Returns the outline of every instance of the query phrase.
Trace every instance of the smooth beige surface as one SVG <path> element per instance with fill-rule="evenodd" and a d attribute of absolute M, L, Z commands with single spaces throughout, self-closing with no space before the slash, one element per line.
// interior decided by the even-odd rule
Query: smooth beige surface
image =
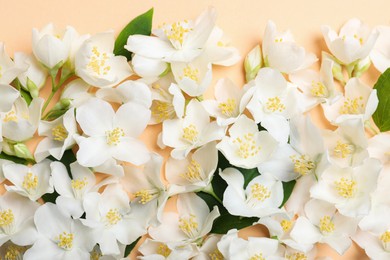
<path fill-rule="evenodd" d="M 51 21 L 60 28 L 72 24 L 81 34 L 101 32 L 112 29 L 117 33 L 129 20 L 153 7 L 155 12 L 153 24 L 154 28 L 165 22 L 171 22 L 184 19 L 193 19 L 203 10 L 209 6 L 216 7 L 218 14 L 217 24 L 232 38 L 232 44 L 238 48 L 243 57 L 256 44 L 260 42 L 268 19 L 274 20 L 280 30 L 291 29 L 297 41 L 318 56 L 326 47 L 320 32 L 320 25 L 327 24 L 337 29 L 348 19 L 354 17 L 360 18 L 370 26 L 382 24 L 389 25 L 390 19 L 389 13 L 390 7 L 390 1 L 386 0 L 330 0 L 326 1 L 312 0 L 301 0 L 297 1 L 287 0 L 240 0 L 198 0 L 194 1 L 176 0 L 82 0 L 70 0 L 66 1 L 52 0 L 0 0 L 0 41 L 5 42 L 6 48 L 11 57 L 14 51 L 22 51 L 31 52 L 31 31 L 33 27 L 40 28 Z M 239 85 L 243 84 L 244 79 L 242 62 L 230 68 L 217 68 L 213 80 L 227 76 Z M 342 258 L 326 246 L 320 246 L 319 256 L 330 256 L 334 259 L 366 259 L 362 250 L 352 247 Z M 150 148 L 155 150 L 156 133 L 159 127 L 149 127 L 143 138 L 148 144 Z M 373 84 L 379 74 L 372 68 L 365 78 L 367 83 Z M 322 115 L 317 110 L 317 120 L 322 126 L 326 126 L 321 119 Z M 213 94 L 210 89 L 207 95 Z"/>

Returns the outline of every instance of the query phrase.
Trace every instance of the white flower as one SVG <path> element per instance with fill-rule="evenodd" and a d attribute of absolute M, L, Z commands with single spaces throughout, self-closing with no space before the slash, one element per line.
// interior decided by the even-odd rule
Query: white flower
<path fill-rule="evenodd" d="M 380 133 L 374 136 L 368 140 L 368 145 L 367 149 L 369 153 L 370 157 L 376 158 L 380 160 L 381 161 L 383 165 L 390 166 L 390 136 L 388 132 L 383 132 L 385 133 Z"/>
<path fill-rule="evenodd" d="M 4 175 L 3 166 L 7 165 L 8 164 L 12 164 L 13 162 L 9 160 L 4 159 L 0 159 L 0 183 L 1 183 L 6 179 Z M 0 148 L 1 148 L 1 144 L 0 143 Z M 1 149 L 0 150 L 1 152 Z"/>
<path fill-rule="evenodd" d="M 146 233 L 145 213 L 138 209 L 135 213 L 134 208 L 130 208 L 129 197 L 120 184 L 109 184 L 101 194 L 96 192 L 88 193 L 84 198 L 83 204 L 86 214 L 86 218 L 81 220 L 83 224 L 91 228 L 93 228 L 94 236 L 103 254 L 114 255 L 118 255 L 120 252 L 118 242 L 126 245 L 130 244 L 140 236 Z"/>
<path fill-rule="evenodd" d="M 244 93 L 244 90 L 240 90 L 232 81 L 227 78 L 225 78 L 218 81 L 215 87 L 215 96 L 216 100 L 206 100 L 202 102 L 202 104 L 207 112 L 213 117 L 215 117 L 218 125 L 225 126 L 229 125 L 235 122 L 240 114 L 242 113 L 245 108 L 245 102 L 241 102 L 242 97 Z"/>
<path fill-rule="evenodd" d="M 296 84 L 303 93 L 302 102 L 305 102 L 304 107 L 304 111 L 309 111 L 318 104 L 323 103 L 327 103 L 331 104 L 335 102 L 340 96 L 340 92 L 336 90 L 333 78 L 332 70 L 334 62 L 328 58 L 324 58 L 321 64 L 321 68 L 319 73 L 313 70 L 303 70 L 290 75 L 289 77 L 292 83 Z"/>
<path fill-rule="evenodd" d="M 263 51 L 264 63 L 268 66 L 275 69 L 279 70 L 281 72 L 289 74 L 296 71 L 304 69 L 308 67 L 314 63 L 317 59 L 315 55 L 311 53 L 307 53 L 304 48 L 296 44 L 293 36 L 290 31 L 282 32 L 278 32 L 276 26 L 273 21 L 268 21 L 265 31 L 264 36 L 262 47 Z"/>
<path fill-rule="evenodd" d="M 147 260 L 178 260 L 176 259 L 185 260 L 190 259 L 194 253 L 194 245 L 190 244 L 175 244 L 177 243 L 168 244 L 158 241 L 147 238 L 140 246 L 138 250 L 144 256 L 138 256 L 138 259 Z"/>
<path fill-rule="evenodd" d="M 224 258 L 233 260 L 234 259 L 259 259 L 280 260 L 284 259 L 282 256 L 282 247 L 279 246 L 278 240 L 268 238 L 264 237 L 250 237 L 246 240 L 238 237 L 238 231 L 235 229 L 231 229 L 227 234 L 222 237 L 220 242 L 218 242 L 218 249 L 222 254 Z"/>
<path fill-rule="evenodd" d="M 199 252 L 196 256 L 191 259 L 196 260 L 207 260 L 211 258 L 212 259 L 223 259 L 223 256 L 219 250 L 217 246 L 217 244 L 221 239 L 222 235 L 218 234 L 209 234 L 202 244 L 203 245 L 199 248 Z"/>
<path fill-rule="evenodd" d="M 323 104 L 324 114 L 327 119 L 333 124 L 338 124 L 342 121 L 349 118 L 361 118 L 365 121 L 370 119 L 372 115 L 375 111 L 377 107 L 378 103 L 377 91 L 364 84 L 360 79 L 356 78 L 351 78 L 347 83 L 345 87 L 345 95 L 339 99 L 332 105 L 328 104 Z"/>
<path fill-rule="evenodd" d="M 50 161 L 46 160 L 29 167 L 24 165 L 18 164 L 8 164 L 3 166 L 4 176 L 15 186 L 5 185 L 5 188 L 10 192 L 15 192 L 21 195 L 29 198 L 30 200 L 35 201 L 39 199 L 43 195 L 47 193 L 53 193 L 54 190 L 51 176 Z"/>
<path fill-rule="evenodd" d="M 13 87 L 7 84 L 0 84 L 0 113 L 2 113 L 7 112 L 11 110 L 13 105 L 16 100 L 20 95 L 19 91 Z"/>
<path fill-rule="evenodd" d="M 163 158 L 157 154 L 152 154 L 150 160 L 145 165 L 143 169 L 132 166 L 124 166 L 125 175 L 122 179 L 121 182 L 125 190 L 131 192 L 134 196 L 133 202 L 136 202 L 145 207 L 149 207 L 151 211 L 151 215 L 144 218 L 151 218 L 151 221 L 159 223 L 161 220 L 163 211 L 169 196 L 166 188 L 161 178 L 161 173 Z"/>
<path fill-rule="evenodd" d="M 203 146 L 182 160 L 177 160 L 170 157 L 166 163 L 165 174 L 166 172 L 166 178 L 170 185 L 170 193 L 177 193 L 190 192 L 205 188 L 210 184 L 218 163 L 218 153 L 214 141 Z"/>
<path fill-rule="evenodd" d="M 56 32 L 53 24 L 48 24 L 40 31 L 34 28 L 32 32 L 32 46 L 33 52 L 36 58 L 45 66 L 49 69 L 52 69 L 61 64 L 65 63 L 69 58 L 72 36 L 76 30 L 73 28 L 68 26 L 64 33 Z"/>
<path fill-rule="evenodd" d="M 262 66 L 263 65 L 262 54 L 261 50 L 260 45 L 256 45 L 247 55 L 245 58 L 244 65 L 246 80 L 248 82 L 254 79 Z"/>
<path fill-rule="evenodd" d="M 361 165 L 354 168 L 343 168 L 333 165 L 329 166 L 323 173 L 317 184 L 312 187 L 310 191 L 312 197 L 326 201 L 335 204 L 335 206 L 342 215 L 353 217 L 358 217 L 367 215 L 371 208 L 371 194 L 376 188 L 378 175 L 382 167 L 380 162 L 376 159 L 368 158 Z"/>
<path fill-rule="evenodd" d="M 158 80 L 160 76 L 164 74 L 169 68 L 168 63 L 165 62 L 159 59 L 148 58 L 140 55 L 134 54 L 132 57 L 131 62 L 132 68 L 134 72 L 144 80 L 148 82 L 154 82 Z"/>
<path fill-rule="evenodd" d="M 258 73 L 254 81 L 254 86 L 247 91 L 245 95 L 253 95 L 252 98 L 246 106 L 253 116 L 256 123 L 260 123 L 273 137 L 281 143 L 287 143 L 289 131 L 288 119 L 295 115 L 299 112 L 297 95 L 298 91 L 296 87 L 288 85 L 287 82 L 281 73 L 274 69 L 268 68 L 263 68 Z"/>
<path fill-rule="evenodd" d="M 183 194 L 179 194 L 177 200 L 177 212 L 164 212 L 161 225 L 156 227 L 149 227 L 149 235 L 154 239 L 165 242 L 169 242 L 182 241 L 188 243 L 199 242 L 201 238 L 210 232 L 214 220 L 220 216 L 218 208 L 215 205 L 211 213 L 206 203 L 194 193 L 187 193 Z"/>
<path fill-rule="evenodd" d="M 216 14 L 214 8 L 209 8 L 198 17 L 196 21 L 186 21 L 176 22 L 172 24 L 166 24 L 153 32 L 157 37 L 152 36 L 134 35 L 129 37 L 125 48 L 131 52 L 149 58 L 170 62 L 189 62 L 201 54 L 206 43 L 215 25 Z"/>
<path fill-rule="evenodd" d="M 109 177 L 97 183 L 96 178 L 92 171 L 85 167 L 83 167 L 76 162 L 70 164 L 72 179 L 70 178 L 66 168 L 61 162 L 52 162 L 50 165 L 52 172 L 52 177 L 54 188 L 59 195 L 56 200 L 56 203 L 59 207 L 61 211 L 70 215 L 74 218 L 80 218 L 84 212 L 83 203 L 84 197 L 90 192 L 97 192 L 100 187 L 117 181 L 115 178 Z"/>
<path fill-rule="evenodd" d="M 322 31 L 325 41 L 331 53 L 339 60 L 344 64 L 348 65 L 352 63 L 363 59 L 367 57 L 374 46 L 376 40 L 378 36 L 378 32 L 376 31 L 372 32 L 367 25 L 364 24 L 359 20 L 355 18 L 349 20 L 340 30 L 339 35 L 328 26 L 323 26 Z"/>
<path fill-rule="evenodd" d="M 191 150 L 201 146 L 209 142 L 221 139 L 224 135 L 225 131 L 224 127 L 219 127 L 216 122 L 211 122 L 207 112 L 204 109 L 200 102 L 192 99 L 186 108 L 186 114 L 184 118 L 180 119 L 165 120 L 163 123 L 162 140 L 165 146 L 169 146 L 174 148 L 171 153 L 171 156 L 176 159 L 182 159 L 186 157 Z"/>
<path fill-rule="evenodd" d="M 291 237 L 300 243 L 313 244 L 318 242 L 327 244 L 337 251 L 341 256 L 350 247 L 352 243 L 349 237 L 356 232 L 358 219 L 346 217 L 338 213 L 334 205 L 324 201 L 316 200 L 310 200 L 305 206 L 306 217 L 299 217 L 296 222 L 291 232 Z"/>
<path fill-rule="evenodd" d="M 30 245 L 34 243 L 38 236 L 33 220 L 34 213 L 38 209 L 39 205 L 37 202 L 30 201 L 29 199 L 25 198 L 14 193 L 7 192 L 0 197 L 0 220 L 1 224 L 0 229 L 0 248 L 6 241 L 10 240 L 14 243 L 21 246 L 25 246 Z"/>
<path fill-rule="evenodd" d="M 356 166 L 361 164 L 368 156 L 367 147 L 367 139 L 365 134 L 364 127 L 362 120 L 358 118 L 353 118 L 342 121 L 339 125 L 338 129 L 334 131 L 326 130 L 322 133 L 324 138 L 328 156 L 330 163 L 337 165 L 340 167 Z"/>
<path fill-rule="evenodd" d="M 4 43 L 0 42 L 0 84 L 9 84 L 19 75 L 25 71 L 26 71 L 27 67 L 25 64 L 21 66 L 20 67 L 15 64 L 5 51 Z"/>
<path fill-rule="evenodd" d="M 125 57 L 121 56 L 114 56 L 113 52 L 115 39 L 113 32 L 106 32 L 97 34 L 84 41 L 80 48 L 75 55 L 75 70 L 76 74 L 89 84 L 96 87 L 103 88 L 111 87 L 116 85 L 131 75 L 131 69 Z"/>
<path fill-rule="evenodd" d="M 94 97 L 94 94 L 88 92 L 91 86 L 80 78 L 73 80 L 68 84 L 67 85 L 61 94 L 61 98 L 59 99 L 67 99 L 71 100 L 71 102 L 72 106 L 77 108 L 78 107 L 85 103 L 90 99 Z"/>
<path fill-rule="evenodd" d="M 246 187 L 244 187 L 244 177 L 236 168 L 227 168 L 219 174 L 228 184 L 223 196 L 223 205 L 232 215 L 250 217 L 263 217 L 283 211 L 279 207 L 283 200 L 283 189 L 282 182 L 276 180 L 271 174 L 263 173 L 250 181 Z"/>
<path fill-rule="evenodd" d="M 260 164 L 266 161 L 277 146 L 277 141 L 266 131 L 258 131 L 258 128 L 255 122 L 244 115 L 241 115 L 229 130 L 229 136 L 225 136 L 217 146 L 217 149 L 221 151 L 231 164 L 240 167 L 249 169 L 257 167 Z"/>
<path fill-rule="evenodd" d="M 364 249 L 366 254 L 372 259 L 379 260 L 386 260 L 390 258 L 390 229 L 388 229 L 379 234 L 372 233 L 368 232 L 360 231 L 353 237 L 354 241 L 362 248 Z"/>
<path fill-rule="evenodd" d="M 37 162 L 41 161 L 48 156 L 51 155 L 58 160 L 61 159 L 65 151 L 70 148 L 75 144 L 75 140 L 73 139 L 73 135 L 77 133 L 77 127 L 74 112 L 75 114 L 74 108 L 71 108 L 62 116 L 52 121 L 41 121 L 38 130 L 39 136 L 46 136 L 38 145 L 35 151 L 34 156 Z"/>
<path fill-rule="evenodd" d="M 34 98 L 29 107 L 26 102 L 22 97 L 17 98 L 12 107 L 8 112 L 4 113 L 0 113 L 0 116 L 2 120 L 2 132 L 3 136 L 11 140 L 16 141 L 24 141 L 31 138 L 37 130 L 41 116 L 41 111 L 43 103 L 43 98 Z"/>
<path fill-rule="evenodd" d="M 43 260 L 62 259 L 74 259 L 87 260 L 91 258 L 89 253 L 93 248 L 96 242 L 91 233 L 91 230 L 83 225 L 79 220 L 74 220 L 68 215 L 63 214 L 55 204 L 47 203 L 38 208 L 35 214 L 34 219 L 35 224 L 40 235 L 32 247 L 25 252 L 24 257 L 26 259 L 39 259 Z"/>
<path fill-rule="evenodd" d="M 379 33 L 379 36 L 370 54 L 370 57 L 372 62 L 377 69 L 382 73 L 388 68 L 390 67 L 390 27 L 388 26 L 379 26 L 376 28 Z"/>
<path fill-rule="evenodd" d="M 101 165 L 113 158 L 117 160 L 124 161 L 139 165 L 146 162 L 149 158 L 149 152 L 143 143 L 136 139 L 144 130 L 150 117 L 150 111 L 140 105 L 129 103 L 122 105 L 115 113 L 110 104 L 98 99 L 92 99 L 78 108 L 76 114 L 76 119 L 84 133 L 87 137 L 78 137 L 76 140 L 80 148 L 77 154 L 78 161 L 82 166 L 89 167 L 93 167 Z"/>

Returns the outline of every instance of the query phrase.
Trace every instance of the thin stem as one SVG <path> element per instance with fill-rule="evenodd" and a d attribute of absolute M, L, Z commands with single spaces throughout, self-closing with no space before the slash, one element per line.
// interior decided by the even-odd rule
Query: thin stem
<path fill-rule="evenodd" d="M 203 189 L 200 191 L 202 191 L 210 195 L 216 199 L 219 203 L 223 204 L 221 200 L 215 193 L 212 187 L 211 183 Z"/>
<path fill-rule="evenodd" d="M 42 115 L 46 109 L 48 105 L 52 99 L 56 92 L 57 91 L 52 91 L 50 95 L 45 102 L 43 107 L 42 110 Z"/>

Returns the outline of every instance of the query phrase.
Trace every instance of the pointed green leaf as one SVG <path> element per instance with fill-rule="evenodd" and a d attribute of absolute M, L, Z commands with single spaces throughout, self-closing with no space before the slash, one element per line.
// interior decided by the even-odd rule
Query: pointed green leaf
<path fill-rule="evenodd" d="M 32 101 L 32 97 L 30 93 L 24 89 L 20 89 L 20 93 L 23 99 L 25 100 L 28 105 L 30 105 L 30 104 Z"/>
<path fill-rule="evenodd" d="M 141 238 L 140 236 L 139 238 L 137 238 L 134 242 L 129 245 L 127 245 L 125 249 L 124 256 L 125 258 L 129 256 L 129 255 L 136 245 Z"/>
<path fill-rule="evenodd" d="M 375 123 L 381 132 L 385 132 L 390 130 L 390 67 L 380 76 L 377 82 L 373 88 L 377 90 L 377 94 L 379 101 L 378 107 L 373 115 L 373 119 Z"/>
<path fill-rule="evenodd" d="M 297 181 L 293 180 L 289 182 L 284 182 L 282 183 L 283 185 L 284 196 L 283 201 L 280 207 L 283 207 L 284 205 L 287 201 L 291 195 L 295 186 L 296 182 Z"/>
<path fill-rule="evenodd" d="M 213 227 L 210 233 L 221 234 L 225 234 L 231 229 L 238 229 L 238 230 L 252 225 L 260 219 L 255 217 L 249 217 L 251 218 L 245 217 L 235 216 L 228 214 L 222 214 L 213 222 Z"/>
<path fill-rule="evenodd" d="M 114 53 L 116 55 L 121 55 L 126 57 L 128 61 L 131 60 L 131 53 L 123 47 L 126 45 L 128 37 L 131 35 L 139 34 L 144 35 L 151 35 L 152 24 L 153 12 L 153 7 L 151 9 L 135 18 L 130 22 L 126 26 L 120 33 L 115 42 Z"/>
<path fill-rule="evenodd" d="M 25 159 L 14 156 L 9 155 L 3 152 L 1 153 L 0 154 L 0 159 L 8 160 L 14 162 L 18 164 L 22 164 L 26 165 L 29 164 L 29 161 Z"/>

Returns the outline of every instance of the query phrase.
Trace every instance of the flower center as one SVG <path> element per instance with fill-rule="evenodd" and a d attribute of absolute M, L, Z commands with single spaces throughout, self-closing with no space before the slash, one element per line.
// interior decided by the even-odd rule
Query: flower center
<path fill-rule="evenodd" d="M 25 175 L 22 185 L 26 190 L 30 192 L 31 191 L 36 189 L 38 185 L 38 176 L 33 174 L 33 173 L 30 172 Z"/>
<path fill-rule="evenodd" d="M 146 204 L 147 203 L 158 196 L 159 192 L 156 190 L 150 189 L 152 190 L 143 189 L 138 191 L 133 195 L 137 198 L 141 198 L 140 199 L 138 202 L 142 204 Z"/>
<path fill-rule="evenodd" d="M 164 256 L 165 258 L 169 256 L 170 255 L 172 251 L 170 250 L 166 244 L 161 243 L 158 247 L 157 250 L 157 254 Z"/>
<path fill-rule="evenodd" d="M 234 99 L 229 98 L 225 101 L 227 102 L 223 102 L 219 103 L 218 107 L 221 111 L 221 113 L 228 117 L 232 117 L 234 114 L 236 106 L 236 100 Z"/>
<path fill-rule="evenodd" d="M 203 179 L 201 174 L 202 170 L 202 169 L 200 165 L 196 160 L 192 159 L 190 163 L 187 167 L 187 172 L 183 174 L 179 175 L 183 178 L 191 182 L 201 181 Z"/>
<path fill-rule="evenodd" d="M 57 246 L 65 250 L 71 250 L 73 246 L 74 235 L 75 234 L 71 233 L 64 232 L 61 234 L 56 238 L 57 242 Z"/>
<path fill-rule="evenodd" d="M 268 188 L 261 184 L 257 183 L 253 184 L 250 188 L 251 190 L 251 194 L 250 198 L 256 199 L 258 201 L 263 202 L 271 196 L 271 193 Z"/>
<path fill-rule="evenodd" d="M 122 218 L 118 210 L 118 209 L 114 208 L 116 209 L 111 209 L 107 212 L 105 217 L 108 224 L 112 226 L 112 225 L 116 225 L 118 222 L 122 220 Z"/>
<path fill-rule="evenodd" d="M 195 143 L 197 141 L 199 132 L 197 130 L 196 126 L 192 124 L 191 124 L 183 129 L 183 133 L 182 138 L 190 143 Z"/>
<path fill-rule="evenodd" d="M 286 258 L 288 260 L 307 260 L 307 256 L 303 253 L 299 252 L 296 252 L 290 255 L 287 255 Z"/>
<path fill-rule="evenodd" d="M 198 69 L 190 67 L 188 64 L 183 70 L 183 76 L 179 79 L 188 78 L 196 82 L 199 82 L 199 75 L 200 73 Z"/>
<path fill-rule="evenodd" d="M 7 210 L 0 211 L 0 227 L 2 227 L 2 228 L 10 226 L 14 221 L 14 215 L 12 210 L 11 209 L 7 209 Z"/>
<path fill-rule="evenodd" d="M 186 34 L 192 30 L 191 28 L 188 28 L 188 22 L 186 21 L 182 22 L 177 22 L 173 23 L 170 27 L 166 26 L 164 30 L 164 32 L 167 37 L 172 43 L 175 47 L 180 47 L 175 44 L 175 43 L 179 43 L 180 46 L 182 45 Z"/>
<path fill-rule="evenodd" d="M 354 196 L 356 189 L 356 181 L 350 179 L 342 178 L 338 181 L 335 181 L 335 187 L 338 192 L 339 195 L 345 198 L 351 198 Z"/>
<path fill-rule="evenodd" d="M 322 82 L 318 82 L 312 81 L 312 83 L 311 94 L 316 97 L 323 97 L 327 96 L 328 92 L 326 87 L 325 86 Z"/>
<path fill-rule="evenodd" d="M 218 248 L 213 251 L 214 252 L 209 253 L 210 260 L 224 260 L 224 258 L 222 254 L 218 249 Z"/>
<path fill-rule="evenodd" d="M 88 183 L 86 179 L 86 177 L 82 178 L 84 179 L 75 179 L 71 181 L 71 185 L 74 191 L 75 190 L 81 190 L 85 188 L 85 187 Z"/>
<path fill-rule="evenodd" d="M 346 143 L 344 143 L 341 141 L 337 141 L 336 145 L 333 151 L 335 156 L 339 158 L 345 158 L 353 153 L 354 149 L 354 146 L 350 144 Z"/>
<path fill-rule="evenodd" d="M 364 104 L 362 102 L 363 98 L 361 95 L 360 97 L 352 99 L 348 98 L 346 98 L 343 104 L 340 108 L 339 113 L 342 114 L 360 114 L 362 109 L 364 108 Z"/>
<path fill-rule="evenodd" d="M 14 110 L 12 110 L 6 114 L 3 120 L 4 122 L 8 122 L 12 121 L 17 122 L 18 120 L 18 118 Z"/>
<path fill-rule="evenodd" d="M 257 253 L 259 254 L 256 254 L 252 256 L 251 256 L 249 260 L 265 260 L 265 258 L 264 258 L 262 253 Z"/>
<path fill-rule="evenodd" d="M 92 54 L 89 62 L 87 66 L 90 69 L 95 73 L 100 76 L 103 75 L 107 75 L 111 68 L 110 66 L 106 65 L 106 63 L 109 58 L 108 54 L 104 52 L 102 53 L 100 53 L 97 47 L 98 46 L 93 46 L 92 50 Z"/>
<path fill-rule="evenodd" d="M 196 222 L 195 215 L 191 214 L 190 213 L 189 217 L 180 217 L 179 220 L 179 227 L 187 236 L 191 238 L 196 236 L 198 232 L 198 223 Z"/>
<path fill-rule="evenodd" d="M 281 101 L 279 97 L 275 96 L 277 97 L 269 98 L 268 97 L 268 101 L 266 103 L 266 108 L 268 111 L 275 112 L 277 111 L 280 112 L 284 111 L 286 107 L 285 106 Z"/>
<path fill-rule="evenodd" d="M 124 137 L 125 135 L 124 130 L 121 128 L 117 127 L 110 131 L 106 131 L 106 140 L 108 145 L 118 145 L 120 142 L 121 137 Z"/>
<path fill-rule="evenodd" d="M 161 122 L 167 119 L 173 118 L 174 114 L 174 109 L 172 105 L 172 104 L 158 100 L 153 100 L 151 108 L 151 112 L 153 117 L 159 122 Z"/>
<path fill-rule="evenodd" d="M 5 252 L 4 259 L 7 260 L 22 260 L 23 258 L 23 253 L 27 250 L 23 248 L 23 247 L 15 245 L 12 245 L 8 246 L 6 253 Z"/>
<path fill-rule="evenodd" d="M 52 129 L 52 135 L 54 140 L 63 142 L 68 136 L 68 133 L 64 126 L 61 123 L 53 128 Z"/>
<path fill-rule="evenodd" d="M 320 221 L 319 228 L 322 233 L 326 235 L 332 233 L 335 229 L 334 223 L 331 220 L 330 216 L 325 216 L 320 219 Z"/>
<path fill-rule="evenodd" d="M 257 145 L 256 144 L 253 133 L 248 133 L 243 136 L 244 137 L 239 137 L 233 140 L 233 143 L 238 145 L 238 149 L 236 150 L 236 154 L 242 158 L 246 159 L 250 157 L 252 157 L 258 154 L 261 149 L 261 147 Z"/>
<path fill-rule="evenodd" d="M 294 164 L 294 172 L 299 174 L 302 175 L 306 175 L 312 172 L 312 171 L 315 167 L 315 163 L 312 161 L 310 159 L 307 155 L 300 155 L 297 159 L 297 155 L 293 155 L 289 157 L 291 158 L 291 159 Z"/>
<path fill-rule="evenodd" d="M 385 232 L 381 235 L 379 239 L 382 241 L 383 247 L 386 251 L 390 251 L 390 231 L 387 231 Z"/>
<path fill-rule="evenodd" d="M 281 226 L 284 232 L 288 232 L 291 228 L 293 223 L 291 222 L 293 221 L 287 220 L 282 220 L 280 223 Z"/>

